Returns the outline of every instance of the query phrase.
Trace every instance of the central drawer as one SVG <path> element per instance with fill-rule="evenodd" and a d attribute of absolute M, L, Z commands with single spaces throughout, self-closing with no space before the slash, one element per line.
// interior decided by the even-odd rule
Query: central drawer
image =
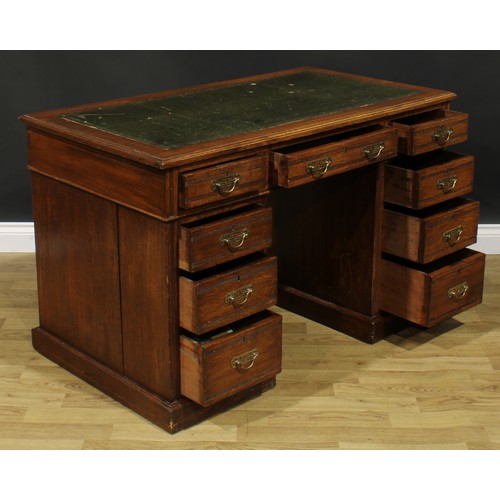
<path fill-rule="evenodd" d="M 277 257 L 269 257 L 252 257 L 240 259 L 235 266 L 222 265 L 210 271 L 204 271 L 188 276 L 179 277 L 180 313 L 180 326 L 196 334 L 202 334 L 268 308 L 276 304 L 277 288 Z"/>
<path fill-rule="evenodd" d="M 282 321 L 280 315 L 266 311 L 234 324 L 225 329 L 207 337 L 197 338 L 187 335 L 181 335 L 180 344 L 181 393 L 201 405 L 206 406 L 210 405 L 278 374 L 281 370 L 282 346 Z"/>
<path fill-rule="evenodd" d="M 398 151 L 397 136 L 395 129 L 383 126 L 375 126 L 349 132 L 307 143 L 284 148 L 273 153 L 273 162 L 277 185 L 284 187 L 291 187 L 315 181 L 319 179 L 388 159 L 396 156 Z"/>

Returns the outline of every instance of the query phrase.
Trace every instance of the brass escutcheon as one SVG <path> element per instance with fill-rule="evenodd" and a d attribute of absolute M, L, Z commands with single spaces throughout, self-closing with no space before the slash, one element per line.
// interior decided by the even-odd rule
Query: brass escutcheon
<path fill-rule="evenodd" d="M 453 131 L 452 127 L 448 126 L 442 126 L 434 131 L 432 135 L 432 140 L 436 142 L 438 145 L 442 146 L 446 144 L 450 139 L 453 132 Z"/>
<path fill-rule="evenodd" d="M 226 176 L 215 179 L 211 181 L 212 190 L 221 194 L 228 194 L 234 191 L 236 187 L 240 180 L 240 174 L 228 175 L 226 172 Z"/>
<path fill-rule="evenodd" d="M 316 160 L 311 160 L 307 162 L 306 167 L 306 172 L 311 175 L 315 178 L 319 178 L 327 172 L 332 163 L 330 156 L 322 159 Z"/>
<path fill-rule="evenodd" d="M 256 348 L 237 356 L 233 357 L 231 361 L 231 367 L 241 372 L 248 370 L 254 365 L 256 359 L 259 354 L 259 350 Z"/>
<path fill-rule="evenodd" d="M 251 284 L 244 287 L 238 289 L 234 291 L 227 293 L 225 297 L 225 301 L 227 304 L 231 304 L 236 307 L 242 305 L 247 302 L 248 299 L 253 292 L 255 287 Z"/>
<path fill-rule="evenodd" d="M 454 246 L 460 239 L 463 232 L 463 226 L 459 226 L 457 227 L 449 230 L 443 233 L 443 241 L 448 243 L 450 247 L 451 246 Z"/>
<path fill-rule="evenodd" d="M 380 142 L 380 143 L 369 145 L 363 148 L 362 152 L 362 156 L 367 159 L 371 161 L 379 157 L 384 149 L 385 149 L 385 145 L 384 142 Z"/>
<path fill-rule="evenodd" d="M 449 289 L 448 292 L 448 298 L 452 299 L 453 300 L 459 300 L 465 297 L 466 294 L 469 288 L 469 286 L 467 282 L 463 283 Z"/>
<path fill-rule="evenodd" d="M 242 246 L 249 235 L 249 231 L 245 228 L 240 230 L 234 230 L 230 233 L 223 234 L 220 238 L 220 242 L 221 246 L 226 247 L 230 250 L 236 250 Z"/>
<path fill-rule="evenodd" d="M 442 179 L 437 182 L 437 188 L 443 191 L 443 193 L 447 193 L 454 189 L 456 185 L 458 180 L 458 176 L 453 176 L 453 177 Z"/>

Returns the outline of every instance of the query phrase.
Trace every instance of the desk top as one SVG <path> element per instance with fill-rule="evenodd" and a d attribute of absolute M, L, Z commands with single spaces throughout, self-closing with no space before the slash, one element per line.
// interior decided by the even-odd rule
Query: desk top
<path fill-rule="evenodd" d="M 157 97 L 116 106 L 99 107 L 62 115 L 65 119 L 136 140 L 170 149 L 262 130 L 280 125 L 384 102 L 393 99 L 417 94 L 417 90 L 356 79 L 344 76 L 306 71 L 208 89 L 191 91 L 171 96 Z"/>
<path fill-rule="evenodd" d="M 301 68 L 281 72 L 118 100 L 24 116 L 20 119 L 32 127 L 48 131 L 161 169 L 257 148 L 354 125 L 408 111 L 449 101 L 457 96 L 453 93 L 313 68 Z"/>

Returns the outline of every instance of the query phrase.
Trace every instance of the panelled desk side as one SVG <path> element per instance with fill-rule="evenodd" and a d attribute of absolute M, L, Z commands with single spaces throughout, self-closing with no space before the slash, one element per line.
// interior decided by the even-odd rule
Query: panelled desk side
<path fill-rule="evenodd" d="M 33 345 L 39 352 L 169 432 L 174 433 L 272 388 L 281 369 L 281 318 L 267 309 L 276 304 L 367 342 L 374 342 L 389 334 L 399 318 L 430 326 L 481 301 L 485 256 L 464 248 L 476 238 L 478 204 L 457 197 L 472 191 L 473 159 L 444 149 L 467 138 L 467 116 L 449 110 L 452 93 L 308 68 L 302 68 L 250 78 L 24 116 L 28 132 L 36 237 L 40 324 L 33 332 Z M 201 120 L 196 129 L 185 129 L 177 114 Z M 176 114 L 168 138 L 160 132 L 171 125 L 167 113 Z M 279 102 L 289 104 L 277 111 L 261 108 Z M 205 101 L 210 112 L 203 115 L 199 108 Z M 247 120 L 237 121 L 246 108 Z M 344 104 L 350 94 L 355 105 Z M 216 120 L 219 108 L 226 116 Z"/>

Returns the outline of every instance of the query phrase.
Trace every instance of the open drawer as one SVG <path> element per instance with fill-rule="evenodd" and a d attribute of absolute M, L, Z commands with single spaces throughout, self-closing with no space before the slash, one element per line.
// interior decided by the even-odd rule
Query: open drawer
<path fill-rule="evenodd" d="M 272 208 L 252 205 L 220 215 L 180 225 L 179 248 L 179 267 L 190 272 L 196 272 L 270 247 L 272 242 Z"/>
<path fill-rule="evenodd" d="M 472 192 L 474 177 L 474 157 L 449 151 L 440 150 L 413 157 L 402 155 L 388 161 L 385 167 L 385 180 L 384 201 L 414 209 L 421 209 Z"/>
<path fill-rule="evenodd" d="M 425 327 L 432 327 L 460 312 L 481 303 L 483 288 L 485 261 L 485 255 L 469 249 L 465 249 L 423 266 L 395 259 L 383 258 L 381 262 L 380 287 L 380 309 L 407 320 Z"/>
<path fill-rule="evenodd" d="M 215 332 L 207 337 L 198 337 L 186 334 L 180 336 L 181 393 L 200 405 L 207 406 L 274 376 L 281 372 L 282 346 L 282 323 L 281 316 L 268 311 L 263 312 Z"/>
<path fill-rule="evenodd" d="M 273 256 L 262 256 L 257 255 L 242 258 L 230 263 L 226 263 L 206 271 L 202 271 L 189 275 L 179 276 L 179 296 L 180 326 L 196 334 L 203 334 L 227 324 L 263 310 L 276 304 L 277 296 L 277 258 Z"/>
<path fill-rule="evenodd" d="M 276 183 L 283 187 L 292 187 L 311 182 L 356 168 L 388 159 L 397 155 L 397 135 L 394 128 L 378 125 L 344 133 L 310 142 L 287 147 L 273 152 L 272 156 Z"/>
<path fill-rule="evenodd" d="M 389 206 L 384 209 L 383 220 L 382 250 L 387 253 L 423 264 L 430 262 L 473 244 L 477 242 L 477 234 L 479 214 L 479 202 L 460 198 L 419 211 Z"/>
<path fill-rule="evenodd" d="M 239 196 L 268 190 L 268 171 L 267 158 L 264 154 L 251 157 L 185 172 L 179 174 L 179 206 L 184 209 L 188 209 L 201 206 Z"/>
<path fill-rule="evenodd" d="M 414 155 L 418 154 L 466 141 L 468 134 L 468 114 L 446 110 L 436 110 L 406 117 L 392 121 L 391 124 L 398 132 L 399 140 L 399 152 L 409 155 Z"/>

